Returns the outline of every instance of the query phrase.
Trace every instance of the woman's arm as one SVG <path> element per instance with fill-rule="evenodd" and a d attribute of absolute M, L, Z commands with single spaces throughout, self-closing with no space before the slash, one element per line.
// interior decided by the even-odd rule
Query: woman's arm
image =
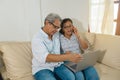
<path fill-rule="evenodd" d="M 77 38 L 79 42 L 79 43 L 83 49 L 87 49 L 88 47 L 88 45 L 85 40 L 82 39 L 79 34 L 77 29 L 74 27 L 73 26 L 73 31 Z"/>

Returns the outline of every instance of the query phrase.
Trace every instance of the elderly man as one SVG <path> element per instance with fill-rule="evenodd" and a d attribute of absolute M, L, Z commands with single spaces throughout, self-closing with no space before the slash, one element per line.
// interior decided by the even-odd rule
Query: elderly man
<path fill-rule="evenodd" d="M 81 60 L 81 56 L 78 54 L 73 54 L 68 52 L 64 54 L 60 54 L 60 46 L 59 37 L 59 33 L 57 32 L 60 27 L 61 21 L 61 19 L 59 15 L 52 13 L 51 13 L 45 18 L 44 25 L 37 34 L 33 37 L 32 42 L 32 51 L 33 55 L 32 66 L 32 72 L 34 76 L 35 80 L 58 80 L 55 75 L 57 75 L 60 79 L 65 80 L 76 80 L 75 77 L 74 73 L 67 68 L 63 65 L 63 61 L 68 61 L 77 62 Z"/>

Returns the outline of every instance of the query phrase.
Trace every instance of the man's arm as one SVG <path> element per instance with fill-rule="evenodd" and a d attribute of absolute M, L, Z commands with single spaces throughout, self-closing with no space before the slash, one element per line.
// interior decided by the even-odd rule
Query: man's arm
<path fill-rule="evenodd" d="M 56 62 L 69 61 L 77 63 L 78 62 L 81 60 L 82 60 L 82 56 L 79 55 L 81 54 L 68 53 L 70 54 L 66 53 L 64 54 L 48 54 L 47 59 L 46 57 L 46 62 Z"/>

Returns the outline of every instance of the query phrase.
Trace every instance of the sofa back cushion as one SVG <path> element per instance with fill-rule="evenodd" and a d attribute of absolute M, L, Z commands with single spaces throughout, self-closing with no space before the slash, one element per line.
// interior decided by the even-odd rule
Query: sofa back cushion
<path fill-rule="evenodd" d="M 87 53 L 93 51 L 95 42 L 96 34 L 94 33 L 85 32 L 83 33 L 79 32 L 79 33 L 81 37 L 82 38 L 87 42 L 88 46 L 89 47 L 85 50 L 83 51 Z"/>
<path fill-rule="evenodd" d="M 86 32 L 85 35 L 85 37 L 88 42 L 90 48 L 93 48 L 94 46 L 96 35 L 95 33 L 90 33 Z"/>
<path fill-rule="evenodd" d="M 76 27 L 81 38 L 85 39 L 88 44 L 88 49 L 87 50 L 83 50 L 87 52 L 88 52 L 92 50 L 94 46 L 95 40 L 95 33 L 90 33 L 85 30 L 81 25 L 79 21 L 78 23 L 77 21 L 73 19 L 74 25 L 77 25 Z M 78 25 L 78 24 L 79 24 L 80 25 Z"/>
<path fill-rule="evenodd" d="M 7 71 L 7 75 L 10 79 L 14 80 L 18 80 L 20 79 L 25 80 L 29 79 L 30 80 L 34 80 L 32 76 L 32 58 L 31 47 L 30 42 L 16 42 L 12 43 L 8 43 L 4 45 L 1 46 L 1 51 L 3 54 L 3 58 L 5 66 Z"/>
<path fill-rule="evenodd" d="M 94 49 L 98 49 L 105 50 L 103 49 L 107 50 L 102 61 L 102 63 L 103 63 L 114 68 L 120 69 L 120 47 L 119 49 L 120 45 L 120 36 L 107 35 L 103 34 L 96 34 L 96 41 L 95 42 Z"/>

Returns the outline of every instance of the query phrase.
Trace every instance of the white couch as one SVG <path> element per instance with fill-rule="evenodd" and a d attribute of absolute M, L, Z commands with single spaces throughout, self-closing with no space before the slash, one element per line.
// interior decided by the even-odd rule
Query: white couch
<path fill-rule="evenodd" d="M 93 37 L 93 40 L 91 40 L 91 44 L 93 42 L 93 50 L 102 50 L 106 49 L 107 51 L 105 54 L 105 55 L 101 63 L 97 63 L 95 66 L 99 74 L 100 78 L 100 80 L 120 80 L 120 47 L 119 49 L 120 43 L 120 36 L 116 36 L 101 34 L 95 34 L 95 35 L 93 33 L 91 34 L 88 35 L 90 36 L 87 35 L 89 39 L 92 39 L 93 35 L 94 35 L 94 39 Z"/>
<path fill-rule="evenodd" d="M 4 79 L 5 80 L 34 80 L 31 72 L 31 62 L 32 58 L 31 47 L 30 42 L 0 42 L 0 54 L 3 60 L 5 68 L 4 67 L 2 71 L 1 69 L 1 73 Z M 118 36 L 107 35 L 103 34 L 85 33 L 84 35 L 86 38 L 89 44 L 89 48 L 90 47 L 87 51 L 92 50 L 96 50 L 100 49 L 101 50 L 106 49 L 107 51 L 101 63 L 97 63 L 95 66 L 99 74 L 100 78 L 100 80 L 120 80 L 120 47 L 119 49 L 120 43 L 120 37 Z"/>

